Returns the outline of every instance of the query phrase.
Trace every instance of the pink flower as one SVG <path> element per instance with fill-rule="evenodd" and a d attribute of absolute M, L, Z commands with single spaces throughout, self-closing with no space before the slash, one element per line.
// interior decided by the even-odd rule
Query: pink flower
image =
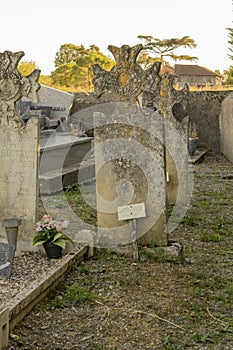
<path fill-rule="evenodd" d="M 62 222 L 55 222 L 55 226 L 58 232 L 60 232 L 63 228 Z"/>
<path fill-rule="evenodd" d="M 45 229 L 50 230 L 56 229 L 57 232 L 61 232 L 63 228 L 64 229 L 68 227 L 69 223 L 66 219 L 62 222 L 53 220 L 51 216 L 49 215 L 44 215 L 41 220 L 35 224 L 35 232 L 42 231 Z"/>
<path fill-rule="evenodd" d="M 67 228 L 69 224 L 69 221 L 65 220 L 63 222 L 63 228 Z"/>

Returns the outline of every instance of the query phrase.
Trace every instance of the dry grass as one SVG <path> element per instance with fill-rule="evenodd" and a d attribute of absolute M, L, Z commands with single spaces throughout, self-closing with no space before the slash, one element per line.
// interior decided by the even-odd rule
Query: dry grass
<path fill-rule="evenodd" d="M 37 349 L 50 350 L 54 349 L 119 350 L 190 350 L 233 350 L 233 279 L 232 275 L 233 259 L 232 239 L 233 215 L 232 207 L 233 189 L 233 166 L 221 155 L 209 153 L 203 162 L 194 166 L 195 180 L 195 189 L 190 209 L 180 225 L 170 238 L 180 242 L 184 245 L 184 260 L 174 259 L 159 259 L 141 247 L 139 253 L 139 261 L 133 261 L 117 254 L 104 250 L 92 259 L 84 261 L 82 265 L 73 270 L 66 278 L 65 286 L 39 304 L 12 332 L 19 338 L 10 341 L 9 349 Z M 91 293 L 91 297 L 80 302 L 80 295 L 84 291 Z M 67 285 L 76 293 L 72 298 L 67 294 Z"/>

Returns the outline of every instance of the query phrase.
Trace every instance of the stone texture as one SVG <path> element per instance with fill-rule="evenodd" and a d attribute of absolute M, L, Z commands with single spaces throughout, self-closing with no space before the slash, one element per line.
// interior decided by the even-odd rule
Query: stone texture
<path fill-rule="evenodd" d="M 9 309 L 5 308 L 7 309 L 0 310 L 0 350 L 6 347 L 7 347 L 8 343 L 9 333 Z"/>
<path fill-rule="evenodd" d="M 166 222 L 166 196 L 164 150 L 164 125 L 162 117 L 145 114 L 133 104 L 123 102 L 102 106 L 101 112 L 94 112 L 95 142 L 94 148 L 96 165 L 96 183 L 97 193 L 98 229 L 97 245 L 107 247 L 125 246 L 132 242 L 132 234 L 129 221 L 118 221 L 118 207 L 130 204 L 145 203 L 146 217 L 137 219 L 137 238 L 143 244 L 167 245 Z"/>
<path fill-rule="evenodd" d="M 140 44 L 132 47 L 125 45 L 118 47 L 111 45 L 108 46 L 109 51 L 113 54 L 116 64 L 109 72 L 101 68 L 98 64 L 93 66 L 93 71 L 94 75 L 93 82 L 95 96 L 99 98 L 105 93 L 111 91 L 112 93 L 118 95 L 119 100 L 127 100 L 133 103 L 137 101 L 138 96 L 147 90 L 152 91 L 156 90 L 158 82 L 160 81 L 160 76 L 157 74 L 160 68 L 160 63 L 156 62 L 152 67 L 147 70 L 143 70 L 137 62 L 137 58 L 143 46 Z"/>
<path fill-rule="evenodd" d="M 232 119 L 233 111 L 233 93 L 230 93 L 224 100 L 222 104 L 221 121 L 221 150 L 226 157 L 233 163 L 233 117 Z"/>
<path fill-rule="evenodd" d="M 188 113 L 190 117 L 190 120 L 196 123 L 198 136 L 198 147 L 200 147 L 213 150 L 218 152 L 221 148 L 221 128 L 220 121 L 222 108 L 222 104 L 225 98 L 229 95 L 230 91 L 203 91 L 201 92 L 190 92 L 189 95 L 187 106 Z"/>
<path fill-rule="evenodd" d="M 15 248 L 11 245 L 6 243 L 0 243 L 0 277 L 10 277 L 12 265 L 13 264 Z"/>
<path fill-rule="evenodd" d="M 38 176 L 38 133 L 39 131 L 37 118 L 33 118 L 26 124 L 23 122 L 15 103 L 23 96 L 28 96 L 35 104 L 37 101 L 37 92 L 40 86 L 38 82 L 40 71 L 36 70 L 27 77 L 23 77 L 17 70 L 17 65 L 24 53 L 20 52 L 14 53 L 7 51 L 0 54 L 0 74 L 1 78 L 0 89 L 0 143 L 1 147 L 0 160 L 1 164 L 0 173 L 0 221 L 11 218 L 19 218 L 22 222 L 19 229 L 18 249 L 31 249 L 31 239 L 33 232 L 36 215 L 38 192 L 37 180 Z M 1 224 L 0 229 L 0 236 L 1 240 L 5 240 L 5 231 Z"/>

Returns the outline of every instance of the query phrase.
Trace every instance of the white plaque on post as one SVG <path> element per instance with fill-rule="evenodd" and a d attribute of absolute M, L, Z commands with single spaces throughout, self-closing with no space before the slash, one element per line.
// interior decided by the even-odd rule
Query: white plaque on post
<path fill-rule="evenodd" d="M 144 217 L 146 216 L 145 208 L 145 204 L 143 203 L 139 203 L 137 204 L 133 204 L 125 206 L 122 206 L 118 207 L 118 219 L 119 221 L 124 220 L 131 220 Z"/>

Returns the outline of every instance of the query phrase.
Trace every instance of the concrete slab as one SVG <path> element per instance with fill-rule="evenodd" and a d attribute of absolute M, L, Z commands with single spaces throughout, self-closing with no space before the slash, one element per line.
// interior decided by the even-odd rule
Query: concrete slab
<path fill-rule="evenodd" d="M 208 151 L 207 149 L 203 150 L 198 149 L 196 150 L 194 155 L 190 157 L 192 165 L 193 164 L 194 164 L 201 160 Z"/>

